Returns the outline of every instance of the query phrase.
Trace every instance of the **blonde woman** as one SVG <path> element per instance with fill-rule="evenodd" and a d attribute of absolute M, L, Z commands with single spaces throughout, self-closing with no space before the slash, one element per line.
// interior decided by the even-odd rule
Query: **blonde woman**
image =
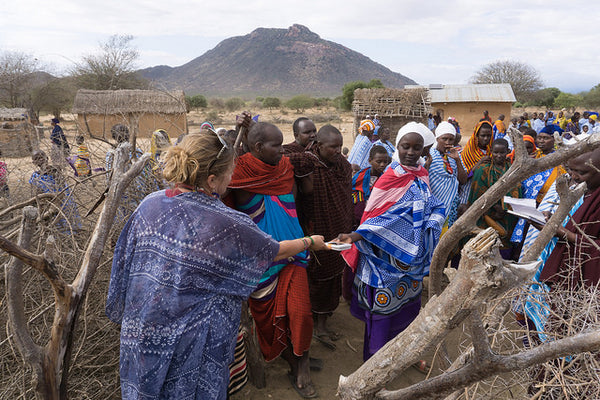
<path fill-rule="evenodd" d="M 143 200 L 126 225 L 116 245 L 106 309 L 108 317 L 121 325 L 120 372 L 122 398 L 225 399 L 229 376 L 228 364 L 233 360 L 233 351 L 240 318 L 241 303 L 255 290 L 260 278 L 272 261 L 289 257 L 307 249 L 320 250 L 327 248 L 320 236 L 277 242 L 258 228 L 247 215 L 227 207 L 220 200 L 230 181 L 234 165 L 234 150 L 223 138 L 211 132 L 186 136 L 180 144 L 169 149 L 165 158 L 164 177 L 174 188 L 152 193 Z"/>

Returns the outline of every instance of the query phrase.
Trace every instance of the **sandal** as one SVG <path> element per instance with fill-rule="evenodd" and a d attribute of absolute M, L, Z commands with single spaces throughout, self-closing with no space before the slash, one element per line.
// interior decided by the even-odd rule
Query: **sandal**
<path fill-rule="evenodd" d="M 431 368 L 430 367 L 426 362 L 425 360 L 419 360 L 418 362 L 412 365 L 413 368 L 420 372 L 424 374 L 428 374 L 429 373 Z"/>
<path fill-rule="evenodd" d="M 296 377 L 290 372 L 288 372 L 288 377 L 293 388 L 301 397 L 306 399 L 310 398 L 314 398 L 319 397 L 315 389 L 313 384 L 311 383 L 301 388 L 298 386 Z"/>

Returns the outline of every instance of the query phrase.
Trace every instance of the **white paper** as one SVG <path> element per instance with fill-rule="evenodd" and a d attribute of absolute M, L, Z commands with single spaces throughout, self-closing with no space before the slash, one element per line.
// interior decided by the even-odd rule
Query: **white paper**
<path fill-rule="evenodd" d="M 536 208 L 536 203 L 535 199 L 527 199 L 513 198 L 509 196 L 504 196 L 504 203 L 511 206 L 512 210 L 508 210 L 509 213 L 513 214 L 525 219 L 531 220 L 540 224 L 545 224 L 546 222 L 545 216 Z"/>

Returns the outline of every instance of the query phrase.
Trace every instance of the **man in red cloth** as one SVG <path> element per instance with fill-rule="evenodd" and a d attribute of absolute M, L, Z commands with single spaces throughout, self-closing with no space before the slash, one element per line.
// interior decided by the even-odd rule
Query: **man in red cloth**
<path fill-rule="evenodd" d="M 590 286 L 597 285 L 600 281 L 600 252 L 597 248 L 600 244 L 600 149 L 584 154 L 569 162 L 570 173 L 577 182 L 586 181 L 587 188 L 583 202 L 566 225 L 558 229 L 556 235 L 560 238 L 546 262 L 540 276 L 541 280 L 550 285 L 565 285 L 569 288 L 576 288 L 580 286 Z M 574 226 L 580 227 L 581 232 Z"/>
<path fill-rule="evenodd" d="M 312 189 L 309 193 L 304 193 L 301 206 L 305 220 L 301 222 L 306 234 L 321 234 L 329 241 L 337 238 L 337 234 L 349 231 L 352 226 L 353 209 L 352 198 L 352 169 L 350 164 L 341 154 L 343 139 L 339 130 L 331 125 L 325 125 L 317 132 L 317 143 L 313 151 L 289 155 L 294 166 L 296 176 L 310 176 Z M 318 251 L 313 253 L 308 270 L 311 304 L 316 321 L 315 338 L 332 350 L 336 346 L 331 342 L 339 339 L 339 334 L 327 329 L 327 319 L 338 306 L 342 288 L 342 274 L 346 264 L 338 252 Z"/>
<path fill-rule="evenodd" d="M 310 303 L 307 272 L 309 254 L 307 250 L 311 243 L 311 237 L 306 237 L 306 250 L 291 258 L 272 263 L 261 278 L 256 291 L 250 296 L 249 306 L 256 323 L 260 347 L 266 361 L 271 361 L 280 355 L 291 365 L 290 380 L 295 390 L 304 398 L 316 397 L 316 393 L 310 377 L 308 353 L 312 337 L 313 325 Z M 247 142 L 250 151 L 238 158 L 230 186 L 236 209 L 249 215 L 261 229 L 279 241 L 301 238 L 303 233 L 298 221 L 294 199 L 295 185 L 293 167 L 288 158 L 283 156 L 283 135 L 277 127 L 271 124 L 259 122 L 252 127 L 248 133 Z"/>

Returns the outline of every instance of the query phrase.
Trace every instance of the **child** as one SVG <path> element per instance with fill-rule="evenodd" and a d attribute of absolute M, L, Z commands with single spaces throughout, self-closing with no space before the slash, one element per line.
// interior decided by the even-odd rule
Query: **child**
<path fill-rule="evenodd" d="M 44 193 L 56 193 L 56 198 L 51 201 L 60 201 L 60 216 L 56 218 L 56 225 L 60 232 L 64 234 L 70 235 L 76 231 L 81 227 L 81 219 L 78 212 L 76 204 L 72 197 L 71 191 L 59 169 L 53 166 L 48 164 L 48 157 L 44 151 L 38 150 L 32 154 L 32 162 L 37 169 L 32 174 L 29 180 L 32 190 L 33 196 Z"/>
<path fill-rule="evenodd" d="M 354 215 L 353 225 L 352 229 L 358 227 L 367 201 L 370 195 L 372 188 L 376 181 L 390 162 L 387 151 L 383 146 L 376 145 L 371 148 L 368 159 L 370 166 L 359 171 L 353 175 L 352 182 L 352 195 Z"/>
<path fill-rule="evenodd" d="M 348 159 L 349 150 L 348 147 L 343 147 L 342 152 L 343 157 L 346 159 Z"/>
<path fill-rule="evenodd" d="M 425 125 L 411 122 L 398 131 L 394 160 L 374 185 L 359 227 L 354 233 L 338 235 L 341 242 L 354 243 L 352 249 L 342 252 L 344 258 L 356 273 L 352 295 L 351 314 L 365 323 L 363 357 L 365 361 L 409 325 L 416 317 L 420 310 L 423 277 L 428 274 L 432 253 L 438 241 L 445 218 L 443 204 L 432 195 L 428 182 L 428 171 L 418 163 L 424 149 L 425 138 L 432 134 Z M 421 371 L 427 370 L 426 363 L 418 362 Z"/>
<path fill-rule="evenodd" d="M 76 137 L 76 142 L 78 146 L 77 151 L 76 158 L 74 162 L 75 176 L 82 177 L 91 176 L 92 172 L 90 164 L 90 156 L 89 151 L 87 147 L 84 143 L 84 136 L 80 135 Z"/>
<path fill-rule="evenodd" d="M 506 139 L 496 139 L 492 144 L 491 159 L 482 161 L 473 171 L 473 176 L 469 198 L 469 206 L 487 191 L 510 167 L 510 163 L 507 157 L 509 149 Z M 510 242 L 511 235 L 517 221 L 515 217 L 506 213 L 507 207 L 500 201 L 490 208 L 486 214 L 478 220 L 477 225 L 482 228 L 493 227 L 501 236 L 503 245 L 500 252 L 504 259 L 510 259 L 512 251 L 512 246 Z M 516 187 L 506 195 L 513 197 L 520 197 L 520 188 Z"/>

